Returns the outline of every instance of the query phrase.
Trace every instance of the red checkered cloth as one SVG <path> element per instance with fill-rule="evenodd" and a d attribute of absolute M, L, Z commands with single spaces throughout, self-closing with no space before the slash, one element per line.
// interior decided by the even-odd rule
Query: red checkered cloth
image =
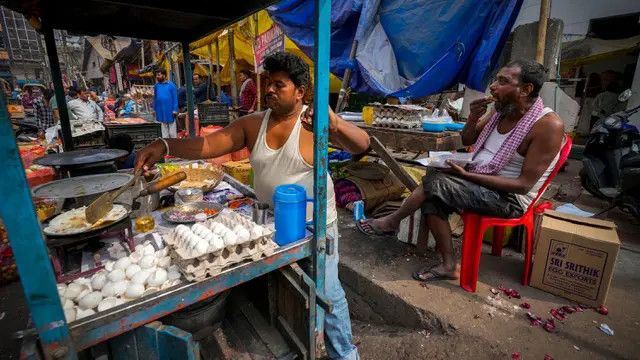
<path fill-rule="evenodd" d="M 242 90 L 240 94 L 240 106 L 241 110 L 247 112 L 250 110 L 255 110 L 254 104 L 256 103 L 257 89 L 255 84 L 253 80 L 249 79 L 246 85 Z"/>
<path fill-rule="evenodd" d="M 488 162 L 471 166 L 470 171 L 475 173 L 495 175 L 501 171 L 511 159 L 526 136 L 534 124 L 539 118 L 544 108 L 542 100 L 539 96 L 526 114 L 522 117 L 503 143 L 495 156 Z M 478 152 L 482 150 L 486 141 L 490 135 L 496 128 L 503 113 L 495 113 L 480 134 L 474 146 L 474 159 Z"/>

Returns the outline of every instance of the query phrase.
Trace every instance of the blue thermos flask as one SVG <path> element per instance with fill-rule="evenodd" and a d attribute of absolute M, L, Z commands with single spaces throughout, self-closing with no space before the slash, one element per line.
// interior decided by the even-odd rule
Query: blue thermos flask
<path fill-rule="evenodd" d="M 291 243 L 304 238 L 306 231 L 306 225 L 313 223 L 311 222 L 307 223 L 306 218 L 307 201 L 312 203 L 313 199 L 307 199 L 307 195 L 306 190 L 302 186 L 294 184 L 284 184 L 276 187 L 274 191 L 273 197 L 275 224 L 275 242 L 281 246 Z"/>

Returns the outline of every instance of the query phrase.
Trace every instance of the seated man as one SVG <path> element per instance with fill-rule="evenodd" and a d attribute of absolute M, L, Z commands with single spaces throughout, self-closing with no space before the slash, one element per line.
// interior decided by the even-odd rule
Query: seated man
<path fill-rule="evenodd" d="M 448 221 L 448 216 L 455 211 L 466 210 L 489 216 L 512 218 L 522 216 L 549 175 L 557 161 L 564 137 L 563 121 L 550 109 L 543 106 L 539 93 L 545 79 L 544 66 L 531 61 L 517 60 L 500 69 L 490 88 L 492 97 L 471 102 L 471 113 L 461 134 L 464 145 L 474 145 L 474 161 L 468 170 L 450 162 L 450 168 L 442 171 L 430 171 L 423 179 L 423 186 L 416 188 L 412 194 L 395 213 L 379 219 L 362 221 L 358 227 L 367 234 L 382 234 L 396 231 L 402 219 L 421 208 L 443 258 L 442 264 L 417 270 L 413 275 L 416 280 L 427 281 L 458 278 L 459 272 L 453 249 L 451 230 Z M 497 113 L 480 120 L 493 100 Z"/>

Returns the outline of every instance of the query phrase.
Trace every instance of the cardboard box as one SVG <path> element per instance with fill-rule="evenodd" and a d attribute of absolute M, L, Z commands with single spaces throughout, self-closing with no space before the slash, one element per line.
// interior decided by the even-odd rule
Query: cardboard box
<path fill-rule="evenodd" d="M 237 180 L 247 185 L 251 185 L 253 178 L 253 173 L 252 168 L 248 160 L 244 160 L 240 161 L 232 161 L 222 164 L 223 170 L 228 174 Z"/>
<path fill-rule="evenodd" d="M 530 285 L 537 288 L 575 301 L 581 304 L 597 306 L 605 303 L 615 264 L 620 245 L 615 224 L 611 222 L 602 220 L 582 217 L 551 211 L 546 211 L 543 216 L 538 235 L 534 262 Z"/>

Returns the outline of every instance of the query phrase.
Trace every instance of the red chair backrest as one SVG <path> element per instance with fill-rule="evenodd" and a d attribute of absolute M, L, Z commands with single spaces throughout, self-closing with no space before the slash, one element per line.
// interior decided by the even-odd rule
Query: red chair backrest
<path fill-rule="evenodd" d="M 535 198 L 531 203 L 527 211 L 533 207 L 545 191 L 548 186 L 560 170 L 568 158 L 571 150 L 572 144 L 572 140 L 568 134 L 565 134 L 565 141 L 560 151 L 557 163 L 555 165 L 552 171 L 539 190 Z"/>

